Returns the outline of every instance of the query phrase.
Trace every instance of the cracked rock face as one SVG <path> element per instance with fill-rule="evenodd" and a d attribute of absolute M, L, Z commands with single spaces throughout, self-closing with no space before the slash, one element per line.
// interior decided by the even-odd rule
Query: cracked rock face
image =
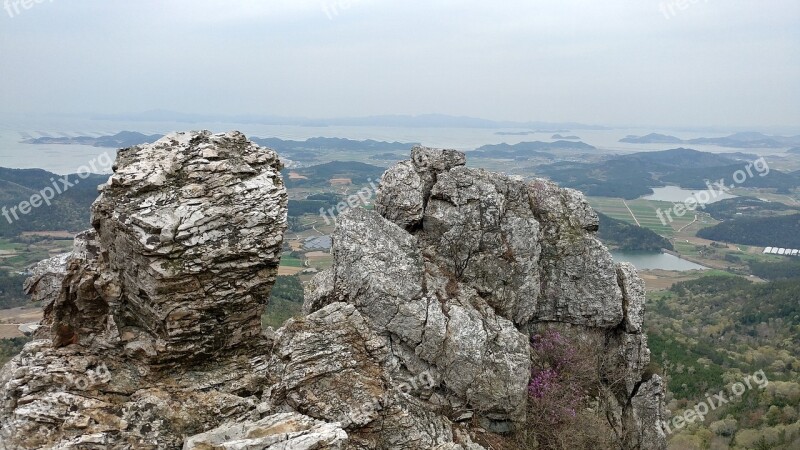
<path fill-rule="evenodd" d="M 641 334 L 644 306 L 644 284 L 630 264 L 616 265 L 605 247 L 597 240 L 598 218 L 580 193 L 538 179 L 530 182 L 465 166 L 465 157 L 456 151 L 414 147 L 411 159 L 389 168 L 382 178 L 374 212 L 354 209 L 339 218 L 333 241 L 334 267 L 318 274 L 306 288 L 306 312 L 320 311 L 342 302 L 355 306 L 373 331 L 389 339 L 389 350 L 401 373 L 432 374 L 432 393 L 414 395 L 455 424 L 468 416 L 490 431 L 505 432 L 523 426 L 530 359 L 529 337 L 546 328 L 566 329 L 596 343 L 595 347 L 606 355 L 598 371 L 625 381 L 606 388 L 606 394 L 618 404 L 615 421 L 626 434 L 624 448 L 664 448 L 665 440 L 653 434 L 655 411 L 662 407 L 661 398 L 653 398 L 660 382 L 656 376 L 646 383 L 641 379 L 650 356 L 645 337 Z"/>
<path fill-rule="evenodd" d="M 0 449 L 75 448 L 181 448 L 184 437 L 207 431 L 230 419 L 260 420 L 262 383 L 258 383 L 256 349 L 265 346 L 259 320 L 275 278 L 286 220 L 287 195 L 280 175 L 281 164 L 275 152 L 252 144 L 240 133 L 218 134 L 197 132 L 170 134 L 156 143 L 120 150 L 114 172 L 92 208 L 93 230 L 76 237 L 74 252 L 41 263 L 25 286 L 34 299 L 45 301 L 45 318 L 34 342 L 0 371 Z"/>
<path fill-rule="evenodd" d="M 121 150 L 112 176 L 93 207 L 93 230 L 79 235 L 73 252 L 38 265 L 25 290 L 46 303 L 44 325 L 30 344 L 0 371 L 0 449 L 76 448 L 87 449 L 400 449 L 481 450 L 476 440 L 488 432 L 507 433 L 524 426 L 531 362 L 530 335 L 550 327 L 589 339 L 604 357 L 599 372 L 619 375 L 624 382 L 608 387 L 606 395 L 620 404 L 613 418 L 624 432 L 624 449 L 663 449 L 661 379 L 642 379 L 650 355 L 642 331 L 644 288 L 632 265 L 616 265 L 596 237 L 597 217 L 580 194 L 540 179 L 530 182 L 465 167 L 465 155 L 456 151 L 415 147 L 409 160 L 394 165 L 383 177 L 374 212 L 355 208 L 339 218 L 333 237 L 333 267 L 318 274 L 307 286 L 302 317 L 290 319 L 281 329 L 261 332 L 259 318 L 274 283 L 286 220 L 287 201 L 276 153 L 253 145 L 242 134 L 176 133 L 155 143 Z"/>
<path fill-rule="evenodd" d="M 126 298 L 120 312 L 131 325 L 146 332 L 147 337 L 134 342 L 157 359 L 203 358 L 228 349 L 236 349 L 260 333 L 260 316 L 275 278 L 286 221 L 286 194 L 279 172 L 282 167 L 275 152 L 259 148 L 239 133 L 215 135 L 206 132 L 169 135 L 153 144 L 120 150 L 114 172 L 93 206 L 93 224 L 98 231 L 100 243 L 108 255 L 107 265 L 118 277 Z"/>

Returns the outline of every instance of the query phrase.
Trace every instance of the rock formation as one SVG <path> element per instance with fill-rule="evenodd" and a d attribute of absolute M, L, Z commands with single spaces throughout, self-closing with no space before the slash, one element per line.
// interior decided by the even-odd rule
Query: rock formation
<path fill-rule="evenodd" d="M 644 288 L 632 265 L 616 265 L 596 236 L 598 218 L 580 194 L 540 179 L 531 182 L 466 167 L 464 153 L 415 146 L 411 159 L 397 164 L 384 173 L 374 212 L 356 208 L 340 217 L 333 238 L 333 267 L 318 274 L 307 286 L 303 317 L 291 319 L 280 329 L 261 331 L 259 318 L 275 278 L 286 220 L 287 197 L 279 172 L 282 167 L 274 151 L 257 147 L 239 133 L 215 135 L 206 132 L 170 134 L 156 143 L 120 150 L 114 172 L 92 209 L 93 230 L 78 236 L 73 253 L 41 263 L 26 284 L 27 292 L 46 303 L 44 325 L 34 341 L 0 371 L 0 449 L 68 448 L 109 449 L 483 449 L 479 442 L 490 434 L 509 434 L 524 427 L 531 364 L 530 335 L 554 328 L 590 341 L 604 357 L 597 371 L 623 380 L 605 388 L 622 449 L 665 449 L 661 421 L 663 388 L 659 377 L 642 376 L 650 355 L 642 331 Z"/>
<path fill-rule="evenodd" d="M 216 135 L 207 132 L 170 134 L 153 144 L 120 150 L 113 175 L 103 187 L 92 211 L 94 229 L 77 236 L 73 253 L 41 263 L 25 286 L 31 296 L 45 302 L 45 317 L 37 338 L 0 372 L 0 449 L 66 448 L 181 448 L 184 437 L 208 431 L 225 421 L 255 412 L 261 387 L 256 355 L 269 345 L 261 334 L 260 318 L 276 274 L 286 222 L 287 195 L 280 173 L 281 165 L 276 152 L 257 147 L 239 133 Z"/>

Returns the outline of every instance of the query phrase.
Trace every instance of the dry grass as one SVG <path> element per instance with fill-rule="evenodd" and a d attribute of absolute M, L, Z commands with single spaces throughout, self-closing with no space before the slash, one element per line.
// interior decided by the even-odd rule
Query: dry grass
<path fill-rule="evenodd" d="M 645 281 L 646 291 L 657 291 L 669 289 L 673 284 L 680 282 L 696 279 L 698 275 L 692 272 L 680 272 L 661 270 L 648 270 L 639 272 L 640 277 Z"/>
<path fill-rule="evenodd" d="M 8 339 L 16 337 L 20 337 L 24 336 L 18 329 L 18 325 L 0 325 L 0 339 Z"/>
<path fill-rule="evenodd" d="M 303 244 L 301 240 L 297 239 L 293 239 L 287 241 L 290 247 L 293 251 L 301 251 L 303 248 Z"/>
<path fill-rule="evenodd" d="M 42 316 L 42 312 L 41 308 L 13 308 L 11 309 L 4 309 L 0 310 L 0 324 L 17 324 L 15 325 L 34 322 L 41 320 Z"/>
<path fill-rule="evenodd" d="M 502 436 L 497 434 L 486 432 L 480 432 L 473 430 L 473 434 L 475 439 L 475 442 L 481 445 L 488 450 L 519 450 L 529 448 L 533 448 L 526 445 L 520 440 L 511 436 Z"/>
<path fill-rule="evenodd" d="M 278 275 L 284 276 L 288 276 L 295 275 L 303 271 L 305 268 L 301 267 L 281 266 L 278 269 Z"/>

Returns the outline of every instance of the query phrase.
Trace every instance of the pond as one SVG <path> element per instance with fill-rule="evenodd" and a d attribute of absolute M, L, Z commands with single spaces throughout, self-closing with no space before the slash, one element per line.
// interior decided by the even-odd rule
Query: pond
<path fill-rule="evenodd" d="M 652 252 L 611 251 L 614 262 L 631 262 L 638 270 L 646 270 L 657 269 L 677 271 L 704 270 L 708 268 L 692 262 L 666 253 Z"/>
<path fill-rule="evenodd" d="M 691 197 L 700 201 L 697 203 L 709 204 L 726 199 L 736 198 L 737 196 L 724 192 L 720 192 L 716 189 L 712 192 L 709 190 L 692 190 L 686 189 L 676 186 L 665 186 L 667 187 L 651 188 L 655 193 L 640 198 L 648 200 L 665 201 L 675 203 L 682 203 Z"/>

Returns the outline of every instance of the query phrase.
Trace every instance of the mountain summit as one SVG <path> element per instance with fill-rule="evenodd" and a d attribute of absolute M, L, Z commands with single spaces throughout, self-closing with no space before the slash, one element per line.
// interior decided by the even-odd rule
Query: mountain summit
<path fill-rule="evenodd" d="M 34 341 L 0 371 L 0 449 L 69 448 L 106 449 L 485 449 L 488 441 L 510 439 L 544 411 L 531 407 L 530 399 L 543 391 L 531 378 L 542 363 L 542 336 L 556 336 L 592 350 L 584 364 L 597 381 L 589 414 L 602 415 L 604 429 L 619 449 L 664 449 L 662 380 L 644 372 L 650 356 L 642 329 L 645 286 L 630 264 L 616 264 L 596 236 L 599 219 L 580 193 L 539 179 L 530 182 L 466 166 L 463 152 L 414 146 L 410 159 L 394 165 L 383 176 L 374 211 L 354 209 L 340 217 L 333 238 L 333 267 L 317 275 L 307 287 L 303 317 L 291 319 L 280 329 L 261 331 L 258 320 L 274 283 L 286 224 L 287 197 L 277 153 L 254 144 L 239 133 L 192 132 L 168 135 L 154 143 L 120 150 L 114 172 L 92 208 L 93 229 L 77 237 L 74 252 L 40 263 L 25 289 L 46 305 L 43 325 Z"/>

